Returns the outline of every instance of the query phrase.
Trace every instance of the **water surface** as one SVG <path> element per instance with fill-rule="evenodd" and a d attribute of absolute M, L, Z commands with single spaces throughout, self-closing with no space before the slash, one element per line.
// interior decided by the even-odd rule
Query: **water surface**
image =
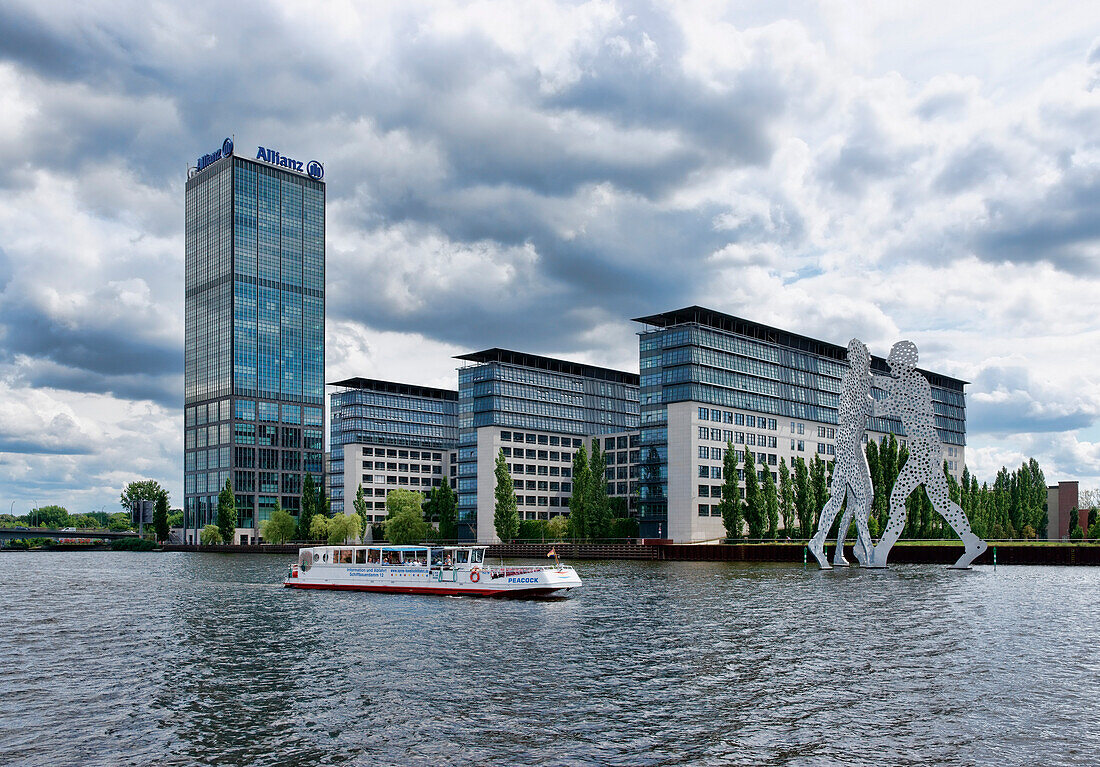
<path fill-rule="evenodd" d="M 887 571 L 819 571 L 795 565 L 745 563 L 577 562 L 585 587 L 564 599 L 520 601 L 290 590 L 279 587 L 290 557 L 177 553 L 34 552 L 0 554 L 4 575 L 0 584 L 0 757 L 12 764 L 429 765 L 557 765 L 1096 764 L 1100 757 L 1100 708 L 1094 691 L 1100 675 L 1100 569 L 984 566 L 963 574 L 932 566 L 896 566 Z"/>

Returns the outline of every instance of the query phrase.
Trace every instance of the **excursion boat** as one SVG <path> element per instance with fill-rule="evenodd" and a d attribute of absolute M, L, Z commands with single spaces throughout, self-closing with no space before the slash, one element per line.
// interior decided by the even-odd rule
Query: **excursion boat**
<path fill-rule="evenodd" d="M 565 565 L 492 567 L 485 563 L 486 546 L 432 546 L 345 545 L 301 548 L 297 562 L 291 565 L 283 586 L 290 588 L 369 591 L 411 594 L 435 594 L 481 596 L 538 596 L 580 587 L 582 582 L 573 568 Z M 549 555 L 557 557 L 552 549 Z"/>

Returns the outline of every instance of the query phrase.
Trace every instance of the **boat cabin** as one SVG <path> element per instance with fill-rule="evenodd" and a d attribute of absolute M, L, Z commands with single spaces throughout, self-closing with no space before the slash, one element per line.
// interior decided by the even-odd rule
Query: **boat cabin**
<path fill-rule="evenodd" d="M 436 569 L 467 570 L 484 564 L 486 546 L 440 546 L 348 545 L 337 545 L 299 549 L 299 567 L 305 573 L 315 566 L 339 565 L 422 567 Z"/>

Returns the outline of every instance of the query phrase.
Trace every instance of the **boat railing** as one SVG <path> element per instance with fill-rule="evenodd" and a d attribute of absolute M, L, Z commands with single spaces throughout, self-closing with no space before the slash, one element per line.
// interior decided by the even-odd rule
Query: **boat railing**
<path fill-rule="evenodd" d="M 493 579 L 503 577 L 514 576 L 551 570 L 562 569 L 552 565 L 550 566 L 519 566 L 489 567 L 485 568 Z"/>

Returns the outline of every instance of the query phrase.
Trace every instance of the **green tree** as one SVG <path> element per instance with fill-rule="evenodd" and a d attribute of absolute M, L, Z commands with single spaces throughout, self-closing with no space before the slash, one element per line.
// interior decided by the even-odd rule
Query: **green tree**
<path fill-rule="evenodd" d="M 387 505 L 389 513 L 384 524 L 384 531 L 386 539 L 393 545 L 410 545 L 423 541 L 426 537 L 429 525 L 423 521 L 422 514 L 419 503 L 414 507 L 406 502 L 396 504 L 391 508 L 387 497 Z"/>
<path fill-rule="evenodd" d="M 590 536 L 590 508 L 588 495 L 590 487 L 590 467 L 586 449 L 583 445 L 574 453 L 572 472 L 572 494 L 569 500 L 570 515 L 569 520 L 572 538 L 582 541 L 587 540 Z"/>
<path fill-rule="evenodd" d="M 358 486 L 353 504 L 355 511 L 360 516 L 361 529 L 365 529 L 369 523 L 367 509 L 367 504 L 361 482 Z"/>
<path fill-rule="evenodd" d="M 452 541 L 457 539 L 457 499 L 448 481 L 444 479 L 440 487 L 434 489 L 432 493 L 437 493 L 436 507 L 439 518 L 439 530 L 440 538 L 445 541 Z"/>
<path fill-rule="evenodd" d="M 780 457 L 779 470 L 778 503 L 783 528 L 785 535 L 789 536 L 796 520 L 795 509 L 795 497 L 793 481 L 784 458 Z"/>
<path fill-rule="evenodd" d="M 132 522 L 130 514 L 125 512 L 120 512 L 109 515 L 107 525 L 108 530 L 115 532 L 122 532 L 132 529 Z"/>
<path fill-rule="evenodd" d="M 1073 507 L 1069 512 L 1070 526 L 1069 524 L 1068 536 L 1070 540 L 1080 540 L 1084 538 L 1084 531 L 1081 526 L 1079 520 L 1079 513 L 1077 508 Z"/>
<path fill-rule="evenodd" d="M 72 526 L 70 515 L 66 508 L 56 505 L 48 505 L 32 509 L 29 521 L 36 527 L 56 529 Z"/>
<path fill-rule="evenodd" d="M 181 528 L 183 525 L 183 514 L 182 510 L 175 509 L 168 514 L 167 521 L 169 528 Z"/>
<path fill-rule="evenodd" d="M 362 520 L 359 513 L 347 513 L 337 514 L 328 520 L 328 543 L 335 544 L 353 542 L 357 540 L 362 528 Z"/>
<path fill-rule="evenodd" d="M 719 507 L 726 533 L 727 538 L 737 540 L 741 538 L 742 532 L 743 513 L 738 478 L 736 451 L 731 441 L 727 441 L 727 445 L 723 458 L 723 482 Z"/>
<path fill-rule="evenodd" d="M 569 533 L 569 519 L 564 515 L 557 515 L 550 519 L 546 527 L 546 534 L 548 539 L 553 540 L 561 540 Z"/>
<path fill-rule="evenodd" d="M 400 488 L 390 491 L 386 498 L 387 518 L 394 516 L 397 512 L 402 511 L 415 512 L 423 522 L 422 497 L 420 494 L 404 488 Z"/>
<path fill-rule="evenodd" d="M 1092 523 L 1089 528 L 1088 533 L 1088 538 L 1092 540 L 1096 540 L 1100 539 L 1100 519 Z M 1092 516 L 1090 512 L 1090 517 Z"/>
<path fill-rule="evenodd" d="M 779 513 L 778 490 L 774 477 L 768 467 L 764 466 L 765 477 L 763 487 L 763 494 L 767 525 L 765 535 L 767 539 L 773 540 L 777 539 Z"/>
<path fill-rule="evenodd" d="M 168 511 L 168 497 L 166 493 L 161 495 L 156 499 L 153 517 L 153 525 L 157 541 L 162 542 L 167 540 L 169 535 Z"/>
<path fill-rule="evenodd" d="M 307 473 L 303 481 L 302 492 L 298 522 L 297 539 L 304 541 L 311 539 L 312 520 L 316 512 L 316 487 L 311 473 Z"/>
<path fill-rule="evenodd" d="M 149 480 L 137 481 L 128 483 L 120 496 L 120 506 L 128 512 L 132 509 L 133 502 L 139 500 L 156 501 L 159 496 L 163 495 L 168 499 L 168 492 L 157 481 L 150 479 Z"/>
<path fill-rule="evenodd" d="M 310 524 L 310 528 L 308 532 L 307 539 L 314 540 L 323 540 L 327 538 L 329 527 L 329 518 L 321 514 L 315 514 L 312 519 Z"/>
<path fill-rule="evenodd" d="M 608 537 L 610 530 L 611 519 L 606 477 L 606 455 L 601 451 L 599 438 L 595 436 L 589 463 L 589 488 L 588 493 L 589 515 L 589 536 L 595 540 L 602 539 Z"/>
<path fill-rule="evenodd" d="M 766 527 L 766 513 L 763 496 L 760 491 L 758 471 L 754 454 L 746 449 L 744 462 L 745 488 L 744 514 L 748 530 L 748 536 L 750 540 L 758 540 L 762 538 Z"/>
<path fill-rule="evenodd" d="M 265 542 L 275 544 L 281 544 L 294 538 L 297 529 L 295 520 L 287 511 L 282 508 L 280 503 L 277 501 L 269 519 L 260 522 L 260 534 Z"/>
<path fill-rule="evenodd" d="M 216 522 L 223 542 L 232 543 L 234 539 L 237 522 L 237 513 L 235 507 L 235 500 L 230 480 L 227 478 L 224 486 L 219 494 L 218 501 Z"/>
<path fill-rule="evenodd" d="M 208 524 L 201 529 L 199 536 L 201 545 L 216 545 L 222 543 L 223 541 L 219 528 L 213 524 Z"/>
<path fill-rule="evenodd" d="M 813 510 L 813 525 L 815 526 L 828 498 L 825 462 L 815 453 L 810 468 L 810 476 Z"/>
<path fill-rule="evenodd" d="M 502 449 L 498 453 L 495 468 L 495 487 L 494 492 L 495 500 L 494 525 L 497 536 L 505 543 L 514 539 L 518 532 L 519 522 L 514 486 Z"/>
<path fill-rule="evenodd" d="M 795 475 L 795 481 L 794 485 L 796 514 L 799 521 L 799 538 L 808 538 L 813 534 L 812 529 L 814 517 L 813 500 L 808 471 L 805 460 L 799 455 L 794 461 Z"/>

